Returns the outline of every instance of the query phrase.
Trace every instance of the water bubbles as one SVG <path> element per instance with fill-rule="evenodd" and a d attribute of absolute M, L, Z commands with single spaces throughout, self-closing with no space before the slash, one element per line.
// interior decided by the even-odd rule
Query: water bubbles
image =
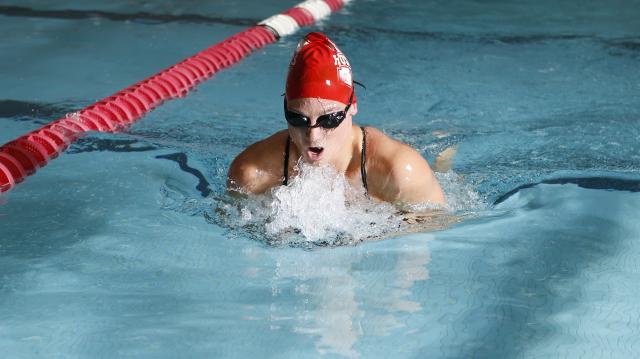
<path fill-rule="evenodd" d="M 367 199 L 363 191 L 352 187 L 343 175 L 339 174 L 331 167 L 317 167 L 300 164 L 300 175 L 294 178 L 289 186 L 278 187 L 272 191 L 273 201 L 271 205 L 270 217 L 266 226 L 266 230 L 269 235 L 275 235 L 291 230 L 301 234 L 307 242 L 315 242 L 322 241 L 328 244 L 335 244 L 344 240 L 353 241 L 360 241 L 368 237 L 378 236 L 399 226 L 400 222 L 395 213 L 395 208 L 389 204 L 375 202 Z"/>
<path fill-rule="evenodd" d="M 239 229 L 251 237 L 275 245 L 312 246 L 341 245 L 353 244 L 369 238 L 379 237 L 386 233 L 397 229 L 402 221 L 392 205 L 371 200 L 367 198 L 362 189 L 354 188 L 344 176 L 331 167 L 317 167 L 301 163 L 297 165 L 299 175 L 293 178 L 288 186 L 280 186 L 263 195 L 248 195 L 244 200 L 227 201 L 221 211 L 225 224 L 235 231 Z"/>
<path fill-rule="evenodd" d="M 253 238 L 271 245 L 283 245 L 307 247 L 321 246 L 351 245 L 367 240 L 378 239 L 410 232 L 424 232 L 442 229 L 460 221 L 463 216 L 469 216 L 469 212 L 480 210 L 486 207 L 477 194 L 461 177 L 452 171 L 437 175 L 445 191 L 449 205 L 445 208 L 430 204 L 399 206 L 368 198 L 359 186 L 354 188 L 344 176 L 331 167 L 315 166 L 299 163 L 297 176 L 293 178 L 288 186 L 277 186 L 265 195 L 247 195 L 242 199 L 233 198 L 218 205 L 216 213 L 222 221 L 213 221 L 229 228 L 233 236 Z"/>
<path fill-rule="evenodd" d="M 451 170 L 444 173 L 436 173 L 436 177 L 444 190 L 447 203 L 447 209 L 452 212 L 458 213 L 463 212 L 479 211 L 487 209 L 487 205 L 483 199 L 481 198 L 476 189 L 469 184 L 465 182 L 463 177 Z"/>
<path fill-rule="evenodd" d="M 473 186 L 465 182 L 463 177 L 452 171 L 436 174 L 448 202 L 446 207 L 427 203 L 416 205 L 401 205 L 378 201 L 367 197 L 359 183 L 355 187 L 341 174 L 332 167 L 310 165 L 299 162 L 296 176 L 292 178 L 288 186 L 278 186 L 263 195 L 228 193 L 222 188 L 203 198 L 190 188 L 192 184 L 175 179 L 167 180 L 160 189 L 159 203 L 164 209 L 180 212 L 190 216 L 203 216 L 207 222 L 226 229 L 228 238 L 256 240 L 270 245 L 303 247 L 351 245 L 367 240 L 376 240 L 416 232 L 426 232 L 445 229 L 465 218 L 481 215 L 488 207 Z"/>

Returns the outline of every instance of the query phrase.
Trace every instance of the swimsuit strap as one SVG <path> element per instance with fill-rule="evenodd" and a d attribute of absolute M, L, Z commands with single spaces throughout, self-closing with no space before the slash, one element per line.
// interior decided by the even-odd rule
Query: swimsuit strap
<path fill-rule="evenodd" d="M 284 176 L 283 185 L 288 185 L 288 172 L 289 154 L 290 142 L 291 140 L 289 135 L 287 138 L 284 156 Z"/>
<path fill-rule="evenodd" d="M 362 143 L 361 160 L 361 174 L 363 185 L 365 189 L 365 193 L 369 194 L 368 193 L 368 189 L 366 171 L 366 134 L 365 127 L 361 126 L 361 129 L 363 137 Z"/>

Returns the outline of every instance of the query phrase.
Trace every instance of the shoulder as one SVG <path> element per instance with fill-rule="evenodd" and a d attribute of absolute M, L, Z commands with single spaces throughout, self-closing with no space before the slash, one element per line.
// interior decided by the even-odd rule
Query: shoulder
<path fill-rule="evenodd" d="M 378 129 L 373 127 L 365 127 L 366 133 L 367 154 L 369 158 L 374 159 L 377 164 L 381 165 L 386 169 L 395 169 L 403 162 L 407 160 L 414 162 L 426 162 L 416 150 L 404 143 L 390 137 Z"/>
<path fill-rule="evenodd" d="M 227 178 L 227 188 L 231 190 L 254 193 L 261 193 L 273 187 L 282 183 L 283 174 L 284 153 L 288 132 L 285 129 L 251 145 L 239 154 L 233 161 L 230 166 Z"/>
<path fill-rule="evenodd" d="M 429 202 L 441 204 L 445 203 L 444 194 L 435 176 L 428 163 L 417 150 L 405 144 L 386 135 L 379 130 L 371 127 L 367 127 L 367 169 L 370 173 L 373 194 L 386 201 L 408 203 L 420 203 Z"/>

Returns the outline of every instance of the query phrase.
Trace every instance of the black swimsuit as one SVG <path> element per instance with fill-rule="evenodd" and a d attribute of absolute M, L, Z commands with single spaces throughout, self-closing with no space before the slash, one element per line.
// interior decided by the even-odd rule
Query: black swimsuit
<path fill-rule="evenodd" d="M 366 175 L 366 165 L 365 167 L 366 159 L 366 132 L 364 127 L 360 127 L 363 135 L 363 141 L 361 153 L 361 176 L 364 188 L 366 193 L 368 190 Z M 288 178 L 289 178 L 288 174 L 289 152 L 290 144 L 291 140 L 289 135 L 287 138 L 285 150 L 284 155 L 284 176 L 283 185 L 288 185 Z"/>

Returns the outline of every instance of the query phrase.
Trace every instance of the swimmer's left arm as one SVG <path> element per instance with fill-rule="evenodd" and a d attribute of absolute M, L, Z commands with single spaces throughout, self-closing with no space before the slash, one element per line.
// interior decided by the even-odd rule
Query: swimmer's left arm
<path fill-rule="evenodd" d="M 446 201 L 442 189 L 428 163 L 416 150 L 405 145 L 397 153 L 391 165 L 390 178 L 390 184 L 394 189 L 395 198 L 391 202 L 405 204 L 419 204 L 429 202 L 434 204 L 445 205 Z"/>

